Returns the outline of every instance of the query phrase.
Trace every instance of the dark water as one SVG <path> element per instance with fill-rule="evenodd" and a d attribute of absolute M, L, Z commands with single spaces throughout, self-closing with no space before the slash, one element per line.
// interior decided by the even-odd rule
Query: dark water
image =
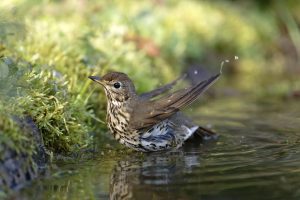
<path fill-rule="evenodd" d="M 219 140 L 202 145 L 187 145 L 178 151 L 147 154 L 134 153 L 124 156 L 97 156 L 92 160 L 81 162 L 58 164 L 60 170 L 51 177 L 37 182 L 20 192 L 19 197 L 26 199 L 140 199 L 209 199 L 218 200 L 241 199 L 300 199 L 300 102 L 268 103 L 247 102 L 235 99 L 213 101 L 197 110 L 188 110 L 189 115 L 193 116 L 195 120 L 204 124 L 211 124 L 220 135 Z"/>

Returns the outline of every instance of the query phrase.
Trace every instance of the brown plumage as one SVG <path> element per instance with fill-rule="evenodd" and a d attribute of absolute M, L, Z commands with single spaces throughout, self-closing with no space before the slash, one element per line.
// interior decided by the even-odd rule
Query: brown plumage
<path fill-rule="evenodd" d="M 171 144 L 175 143 L 177 147 L 181 146 L 183 143 L 199 126 L 193 126 L 184 122 L 183 118 L 179 119 L 179 115 L 175 115 L 179 111 L 192 103 L 211 85 L 219 78 L 220 74 L 213 76 L 208 79 L 188 88 L 182 89 L 156 99 L 153 98 L 163 94 L 172 88 L 182 77 L 166 85 L 152 91 L 139 95 L 136 93 L 134 85 L 130 79 L 126 74 L 118 72 L 111 72 L 100 78 L 101 77 L 90 76 L 90 78 L 103 86 L 108 100 L 107 113 L 107 119 L 108 125 L 115 138 L 126 145 L 135 149 L 143 151 L 152 151 L 170 148 Z M 149 145 L 162 147 L 160 148 L 150 148 Z M 154 127 L 155 133 L 152 132 Z M 168 135 L 169 139 L 165 139 Z"/>
<path fill-rule="evenodd" d="M 132 110 L 132 117 L 129 125 L 134 129 L 141 129 L 146 128 L 155 124 L 169 117 L 184 107 L 189 105 L 196 100 L 199 95 L 205 91 L 210 85 L 216 81 L 220 74 L 214 76 L 207 80 L 203 81 L 196 85 L 190 88 L 182 89 L 163 97 L 156 100 L 143 99 L 137 98 L 133 107 L 136 108 Z"/>

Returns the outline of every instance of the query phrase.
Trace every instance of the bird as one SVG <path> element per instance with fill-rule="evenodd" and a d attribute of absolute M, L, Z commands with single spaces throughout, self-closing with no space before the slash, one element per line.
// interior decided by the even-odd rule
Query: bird
<path fill-rule="evenodd" d="M 180 77 L 173 81 L 165 85 L 146 93 L 138 94 L 135 88 L 133 81 L 129 78 L 127 74 L 120 72 L 110 72 L 101 77 L 99 76 L 88 76 L 91 80 L 101 85 L 104 89 L 107 100 L 107 112 L 106 119 L 107 125 L 114 138 L 122 144 L 137 151 L 146 152 L 162 151 L 167 150 L 178 149 L 190 138 L 196 133 L 204 139 L 217 135 L 212 131 L 201 126 L 195 124 L 180 111 L 192 103 L 206 90 L 220 78 L 221 72 L 205 80 L 191 86 L 168 93 L 179 80 L 183 79 L 184 76 Z"/>

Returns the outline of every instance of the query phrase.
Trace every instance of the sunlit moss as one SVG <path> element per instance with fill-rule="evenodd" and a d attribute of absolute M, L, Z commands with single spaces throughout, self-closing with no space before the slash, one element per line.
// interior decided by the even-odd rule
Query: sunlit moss
<path fill-rule="evenodd" d="M 87 126 L 89 122 L 89 115 L 83 104 L 78 103 L 73 100 L 66 86 L 67 82 L 62 75 L 61 77 L 53 69 L 44 67 L 43 70 L 37 66 L 32 65 L 28 63 L 16 60 L 12 60 L 8 58 L 3 58 L 1 63 L 6 63 L 10 70 L 8 76 L 1 80 L 2 92 L 2 100 L 7 102 L 5 106 L 3 102 L 2 109 L 5 109 L 9 119 L 15 116 L 22 117 L 27 115 L 32 117 L 40 130 L 43 136 L 45 144 L 51 151 L 65 153 L 80 148 L 84 147 L 89 144 L 90 139 L 89 132 L 91 129 Z"/>

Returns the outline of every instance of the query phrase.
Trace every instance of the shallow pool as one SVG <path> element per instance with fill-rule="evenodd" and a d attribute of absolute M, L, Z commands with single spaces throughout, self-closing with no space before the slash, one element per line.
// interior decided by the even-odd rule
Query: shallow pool
<path fill-rule="evenodd" d="M 268 103 L 257 102 L 253 100 L 243 101 L 236 98 L 214 101 L 203 106 L 199 105 L 187 110 L 188 115 L 193 117 L 195 121 L 205 125 L 211 125 L 220 135 L 217 141 L 206 142 L 205 144 L 186 144 L 184 148 L 172 152 L 150 153 L 146 154 L 136 153 L 119 156 L 96 155 L 93 159 L 83 161 L 56 163 L 57 169 L 52 170 L 49 177 L 37 181 L 21 191 L 17 196 L 26 199 L 160 199 L 216 199 L 220 200 L 239 199 L 300 199 L 300 102 Z"/>

